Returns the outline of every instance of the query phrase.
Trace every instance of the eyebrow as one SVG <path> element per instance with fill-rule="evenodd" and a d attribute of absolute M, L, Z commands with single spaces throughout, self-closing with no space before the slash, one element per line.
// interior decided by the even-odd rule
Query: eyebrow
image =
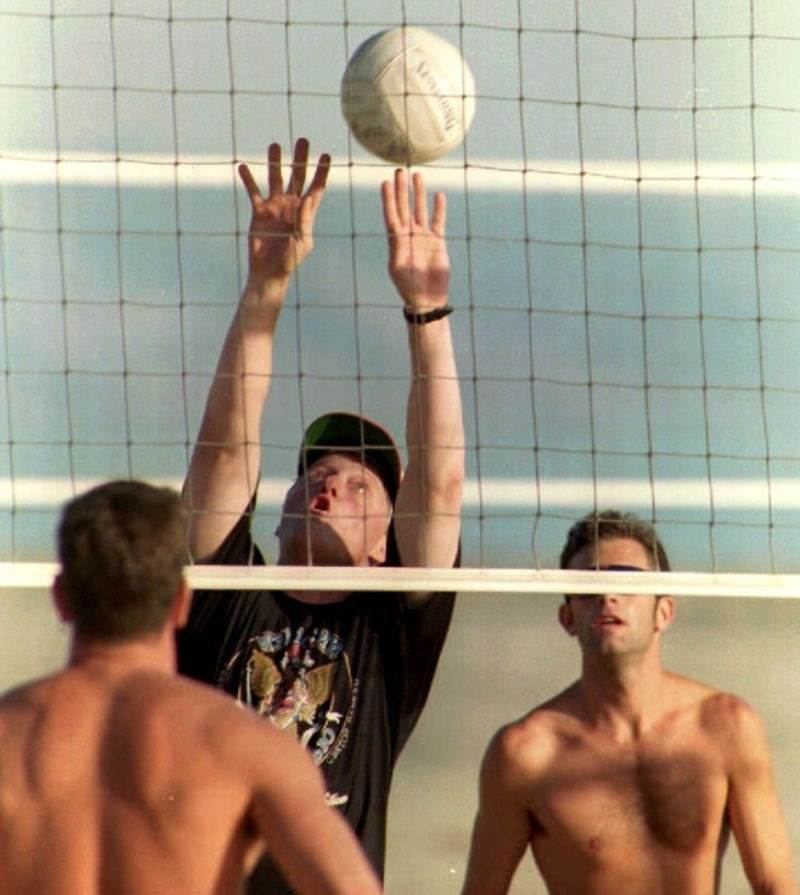
<path fill-rule="evenodd" d="M 580 567 L 573 570 L 578 571 L 598 571 L 621 572 L 647 572 L 653 570 L 636 566 L 623 564 L 609 564 L 607 565 L 600 565 Z"/>

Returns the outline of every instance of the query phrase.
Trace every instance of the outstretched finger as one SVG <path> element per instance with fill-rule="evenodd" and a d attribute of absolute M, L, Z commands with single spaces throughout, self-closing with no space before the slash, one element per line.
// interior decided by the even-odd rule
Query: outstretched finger
<path fill-rule="evenodd" d="M 407 227 L 410 220 L 410 206 L 409 202 L 407 173 L 405 169 L 401 168 L 395 169 L 394 188 L 394 198 L 398 219 L 401 226 Z"/>
<path fill-rule="evenodd" d="M 424 180 L 420 173 L 414 173 L 413 178 L 414 202 L 414 218 L 416 223 L 424 229 L 428 229 L 428 218 L 427 195 Z"/>
<path fill-rule="evenodd" d="M 296 227 L 298 236 L 310 236 L 313 230 L 313 225 L 318 208 L 323 197 L 330 164 L 330 156 L 323 154 L 320 158 L 311 184 L 307 192 L 301 199 L 298 209 Z"/>
<path fill-rule="evenodd" d="M 244 163 L 239 166 L 238 171 L 242 183 L 245 188 L 251 203 L 254 208 L 263 198 L 259 188 L 248 166 Z"/>
<path fill-rule="evenodd" d="M 301 196 L 305 182 L 309 150 L 309 141 L 304 138 L 299 138 L 295 144 L 293 158 L 292 169 L 287 191 L 297 196 Z"/>
<path fill-rule="evenodd" d="M 283 190 L 281 167 L 281 148 L 279 143 L 271 143 L 268 148 L 268 177 L 269 193 L 270 197 L 282 194 Z"/>
<path fill-rule="evenodd" d="M 331 156 L 327 153 L 322 153 L 319 158 L 315 172 L 308 190 L 308 196 L 313 199 L 314 205 L 318 205 L 324 192 L 331 165 Z"/>
<path fill-rule="evenodd" d="M 433 208 L 433 215 L 431 227 L 432 232 L 439 236 L 444 236 L 446 228 L 447 206 L 445 193 L 438 192 L 434 195 Z"/>
<path fill-rule="evenodd" d="M 385 227 L 388 233 L 396 232 L 399 226 L 398 215 L 394 187 L 392 183 L 388 181 L 384 181 L 381 185 L 381 190 L 383 213 Z"/>

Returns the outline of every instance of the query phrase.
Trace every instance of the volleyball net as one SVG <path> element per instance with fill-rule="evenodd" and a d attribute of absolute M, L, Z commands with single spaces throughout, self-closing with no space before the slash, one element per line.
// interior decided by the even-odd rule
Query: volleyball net
<path fill-rule="evenodd" d="M 225 331 L 244 283 L 248 205 L 235 165 L 246 160 L 264 184 L 266 144 L 304 137 L 334 157 L 329 186 L 315 227 L 315 249 L 295 280 L 280 327 L 267 417 L 256 536 L 267 554 L 304 423 L 329 409 L 357 410 L 381 421 L 402 441 L 409 366 L 398 299 L 385 273 L 386 253 L 378 187 L 392 170 L 354 143 L 340 114 L 339 84 L 349 56 L 368 35 L 403 23 L 427 28 L 458 46 L 476 78 L 477 115 L 462 147 L 424 171 L 428 188 L 447 192 L 454 336 L 466 416 L 468 477 L 463 518 L 463 568 L 415 579 L 413 570 L 335 570 L 343 588 L 426 588 L 425 580 L 460 589 L 580 592 L 587 579 L 553 571 L 570 522 L 594 508 L 631 510 L 654 524 L 680 573 L 652 586 L 679 592 L 791 596 L 797 589 L 800 524 L 800 307 L 794 296 L 800 270 L 800 95 L 800 14 L 790 0 L 684 3 L 587 3 L 343 0 L 228 3 L 6 0 L 0 2 L 0 282 L 2 294 L 0 361 L 0 587 L 40 586 L 51 572 L 53 531 L 62 502 L 92 483 L 117 476 L 181 484 Z M 269 575 L 270 586 L 317 587 L 320 569 L 231 572 L 195 569 L 196 583 L 238 588 Z"/>

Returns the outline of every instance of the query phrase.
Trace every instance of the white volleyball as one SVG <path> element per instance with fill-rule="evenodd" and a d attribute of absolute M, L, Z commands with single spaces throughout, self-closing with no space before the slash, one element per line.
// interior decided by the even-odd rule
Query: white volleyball
<path fill-rule="evenodd" d="M 385 161 L 406 166 L 426 163 L 445 156 L 461 144 L 472 122 L 475 111 L 475 89 L 473 76 L 461 53 L 453 44 L 420 27 L 401 27 L 375 34 L 359 46 L 348 63 L 341 83 L 341 105 L 343 114 L 355 139 L 368 150 Z"/>

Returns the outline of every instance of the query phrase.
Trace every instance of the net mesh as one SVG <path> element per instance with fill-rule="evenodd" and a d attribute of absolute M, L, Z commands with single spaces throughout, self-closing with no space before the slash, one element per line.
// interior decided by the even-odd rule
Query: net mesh
<path fill-rule="evenodd" d="M 339 111 L 339 81 L 350 54 L 369 34 L 404 23 L 428 27 L 460 48 L 476 77 L 478 113 L 462 148 L 424 171 L 430 188 L 446 190 L 455 313 L 452 319 L 466 411 L 468 478 L 463 528 L 463 587 L 490 577 L 510 589 L 583 586 L 577 581 L 548 578 L 571 520 L 596 507 L 632 510 L 654 522 L 677 568 L 693 570 L 698 593 L 713 593 L 720 582 L 773 594 L 793 591 L 800 518 L 800 392 L 796 378 L 800 315 L 793 293 L 800 271 L 798 196 L 800 13 L 791 0 L 688 2 L 388 2 L 170 2 L 2 0 L 0 6 L 0 272 L 3 335 L 0 341 L 0 581 L 11 587 L 49 575 L 54 527 L 62 501 L 97 480 L 128 475 L 180 485 L 220 346 L 244 279 L 248 202 L 236 180 L 235 161 L 248 161 L 262 180 L 266 143 L 309 136 L 313 151 L 331 151 L 335 163 L 317 224 L 315 252 L 298 273 L 280 329 L 263 449 L 263 477 L 255 534 L 267 552 L 304 423 L 330 408 L 359 410 L 379 419 L 402 439 L 408 368 L 399 302 L 388 280 L 378 186 L 392 170 L 353 143 Z M 372 585 L 393 587 L 392 573 L 378 573 Z"/>

